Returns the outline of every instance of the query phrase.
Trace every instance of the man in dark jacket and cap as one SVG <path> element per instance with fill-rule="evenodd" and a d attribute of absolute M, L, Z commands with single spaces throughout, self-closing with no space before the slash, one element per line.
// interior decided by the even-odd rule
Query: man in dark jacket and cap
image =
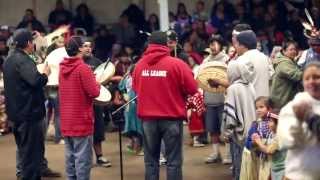
<path fill-rule="evenodd" d="M 47 82 L 47 77 L 50 73 L 49 68 L 45 66 L 43 73 L 38 72 L 35 63 L 30 56 L 34 49 L 34 45 L 32 42 L 32 36 L 31 32 L 25 29 L 19 29 L 14 33 L 13 40 L 15 45 L 15 49 L 8 57 L 4 64 L 4 85 L 7 111 L 8 117 L 13 123 L 13 132 L 17 146 L 17 150 L 21 168 L 21 175 L 17 178 L 25 180 L 41 180 L 41 168 L 42 158 L 44 151 L 44 143 L 43 122 L 45 114 L 45 101 L 43 89 Z"/>

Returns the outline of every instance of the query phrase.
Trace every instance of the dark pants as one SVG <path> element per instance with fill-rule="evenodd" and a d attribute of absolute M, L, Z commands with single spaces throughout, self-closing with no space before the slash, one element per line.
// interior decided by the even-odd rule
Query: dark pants
<path fill-rule="evenodd" d="M 167 161 L 167 180 L 182 180 L 182 170 L 183 156 L 182 152 L 183 140 L 183 120 L 164 120 L 159 120 L 143 121 L 143 141 L 144 149 L 145 157 L 144 155 L 145 167 L 145 180 L 159 180 L 159 158 L 160 154 L 161 140 L 163 139 L 165 146 L 165 150 Z"/>
<path fill-rule="evenodd" d="M 19 152 L 17 148 L 16 155 L 16 176 L 19 177 L 21 176 L 22 167 L 21 166 L 21 161 L 19 156 Z M 41 163 L 40 167 L 41 173 L 47 170 L 48 168 L 48 162 L 45 156 L 45 145 L 44 147 L 44 151 L 42 153 Z M 46 134 L 48 126 L 48 119 L 45 118 L 45 121 L 42 122 L 42 130 L 44 137 L 46 137 Z M 44 140 L 44 145 L 45 143 L 45 138 L 42 140 Z"/>
<path fill-rule="evenodd" d="M 94 105 L 94 114 L 95 118 L 94 125 L 94 131 L 93 140 L 94 144 L 97 144 L 103 142 L 105 139 L 105 125 L 103 111 L 103 107 L 102 107 L 98 105 Z"/>
<path fill-rule="evenodd" d="M 17 146 L 17 152 L 19 164 L 21 168 L 20 177 L 24 180 L 41 180 L 41 168 L 42 159 L 44 152 L 44 142 L 43 127 L 43 123 L 42 119 L 37 121 L 17 123 L 15 123 L 13 131 L 15 139 Z"/>

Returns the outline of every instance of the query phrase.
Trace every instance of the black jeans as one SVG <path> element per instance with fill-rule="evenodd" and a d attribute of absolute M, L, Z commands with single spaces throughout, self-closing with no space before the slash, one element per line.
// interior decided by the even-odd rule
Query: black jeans
<path fill-rule="evenodd" d="M 145 157 L 144 155 L 145 169 L 145 180 L 159 180 L 159 159 L 160 153 L 161 139 L 163 139 L 165 146 L 165 156 L 167 159 L 167 180 L 182 180 L 182 170 L 183 156 L 182 152 L 183 128 L 183 120 L 151 120 L 142 122 L 143 128 L 143 141 L 144 149 Z"/>
<path fill-rule="evenodd" d="M 42 119 L 37 121 L 27 122 L 15 123 L 14 126 L 13 131 L 17 147 L 17 159 L 21 171 L 19 175 L 23 180 L 41 180 L 41 164 L 43 159 L 44 149 L 44 144 L 43 123 Z"/>

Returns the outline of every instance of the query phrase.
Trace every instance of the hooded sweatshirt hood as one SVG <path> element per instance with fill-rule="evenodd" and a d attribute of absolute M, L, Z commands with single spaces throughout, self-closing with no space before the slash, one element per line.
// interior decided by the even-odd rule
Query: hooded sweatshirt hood
<path fill-rule="evenodd" d="M 228 65 L 227 71 L 228 79 L 230 83 L 238 82 L 248 84 L 248 83 L 253 81 L 254 77 L 254 67 L 252 63 L 248 61 L 246 62 L 235 61 L 231 61 Z"/>
<path fill-rule="evenodd" d="M 63 61 L 60 64 L 60 70 L 62 75 L 67 75 L 72 74 L 70 73 L 74 71 L 74 69 L 75 69 L 80 65 L 83 60 L 82 58 L 76 57 L 65 57 Z"/>
<path fill-rule="evenodd" d="M 153 65 L 159 62 L 163 57 L 171 55 L 170 54 L 170 50 L 167 46 L 155 44 L 149 44 L 144 54 L 144 59 L 148 65 Z"/>

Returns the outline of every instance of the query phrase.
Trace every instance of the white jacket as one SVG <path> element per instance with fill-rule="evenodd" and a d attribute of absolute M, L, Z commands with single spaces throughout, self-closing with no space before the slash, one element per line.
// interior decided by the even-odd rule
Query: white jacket
<path fill-rule="evenodd" d="M 269 60 L 268 57 L 261 52 L 256 49 L 251 49 L 253 50 L 249 50 L 240 56 L 238 57 L 237 61 L 250 61 L 254 66 L 254 77 L 253 82 L 252 82 L 256 92 L 256 97 L 263 96 L 269 96 L 269 80 L 271 79 L 270 75 L 273 70 L 273 69 Z"/>
<path fill-rule="evenodd" d="M 288 149 L 288 153 L 287 153 L 285 174 L 288 179 L 293 180 L 320 180 L 320 144 L 317 140 L 316 136 L 314 136 L 308 128 L 307 123 L 297 120 L 292 109 L 293 105 L 301 101 L 302 100 L 312 102 L 313 113 L 320 115 L 320 101 L 313 98 L 307 92 L 303 92 L 297 94 L 294 99 L 281 109 L 277 131 L 277 134 L 279 138 L 279 142 L 280 148 L 284 149 Z"/>

